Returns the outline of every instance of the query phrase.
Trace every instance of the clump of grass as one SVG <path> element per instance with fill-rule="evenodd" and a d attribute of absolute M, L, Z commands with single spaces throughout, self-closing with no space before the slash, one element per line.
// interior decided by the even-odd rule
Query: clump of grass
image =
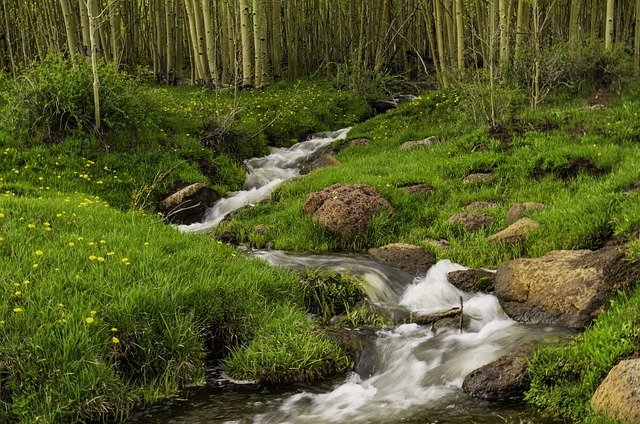
<path fill-rule="evenodd" d="M 305 304 L 308 311 L 319 316 L 321 321 L 326 323 L 332 317 L 354 309 L 356 305 L 366 299 L 366 295 L 361 282 L 348 274 L 344 274 L 333 271 L 307 270 L 306 274 L 302 276 L 303 289 Z"/>
<path fill-rule="evenodd" d="M 320 332 L 311 332 L 311 325 L 303 311 L 293 312 L 289 309 L 276 309 L 273 317 L 268 324 L 261 329 L 261 333 L 247 346 L 234 352 L 223 361 L 223 369 L 234 379 L 252 381 L 262 385 L 291 383 L 301 381 L 311 382 L 335 373 L 345 372 L 350 364 L 349 357 L 344 350 L 333 343 Z"/>
<path fill-rule="evenodd" d="M 557 347 L 543 346 L 537 351 L 530 367 L 531 387 L 525 395 L 527 401 L 546 411 L 561 415 L 575 422 L 600 422 L 591 409 L 590 402 L 595 391 L 608 372 L 616 362 L 635 351 L 640 341 L 640 289 L 636 289 L 629 294 L 619 293 L 611 302 L 611 306 L 595 320 L 594 324 L 577 337 L 569 345 Z"/>

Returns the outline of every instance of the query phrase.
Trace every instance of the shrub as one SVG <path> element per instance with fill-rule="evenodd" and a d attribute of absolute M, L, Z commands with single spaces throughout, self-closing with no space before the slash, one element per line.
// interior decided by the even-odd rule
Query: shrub
<path fill-rule="evenodd" d="M 8 83 L 8 88 L 3 93 L 3 101 L 7 104 L 0 123 L 21 138 L 41 137 L 48 141 L 55 141 L 73 133 L 83 133 L 90 134 L 95 132 L 93 92 L 93 79 L 90 63 L 80 59 L 75 67 L 60 55 L 49 55 L 41 63 L 36 63 L 22 75 Z M 100 108 L 102 124 L 101 130 L 102 134 L 121 131 L 136 132 L 147 123 L 150 116 L 149 112 L 140 96 L 140 91 L 135 80 L 126 74 L 118 72 L 112 64 L 101 65 L 98 71 L 100 83 Z"/>

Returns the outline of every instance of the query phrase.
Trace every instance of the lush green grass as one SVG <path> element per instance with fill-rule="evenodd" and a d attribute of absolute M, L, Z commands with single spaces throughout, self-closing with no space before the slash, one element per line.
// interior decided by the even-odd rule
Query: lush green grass
<path fill-rule="evenodd" d="M 503 139 L 491 136 L 489 129 L 470 125 L 459 109 L 459 97 L 448 92 L 431 94 L 354 127 L 348 138 L 368 137 L 373 141 L 369 146 L 353 146 L 337 154 L 341 166 L 314 171 L 304 178 L 285 184 L 274 193 L 272 203 L 242 212 L 237 219 L 220 228 L 247 235 L 255 225 L 267 225 L 278 249 L 308 251 L 359 250 L 399 241 L 420 244 L 427 238 L 449 240 L 451 252 L 437 252 L 438 256 L 471 266 L 495 267 L 505 260 L 523 255 L 538 256 L 555 249 L 597 248 L 613 236 L 628 240 L 632 229 L 640 225 L 640 210 L 636 207 L 640 193 L 623 194 L 624 189 L 640 180 L 640 154 L 634 134 L 638 135 L 637 100 L 624 100 L 603 111 L 588 109 L 585 102 L 576 101 L 559 108 L 523 113 L 518 119 L 527 121 L 521 128 L 504 129 Z M 310 218 L 302 216 L 301 207 L 306 195 L 335 183 L 365 183 L 376 187 L 394 206 L 396 213 L 392 216 L 379 216 L 364 235 L 345 241 L 339 240 L 323 230 Z M 513 204 L 528 201 L 542 202 L 550 207 L 546 210 L 529 214 L 542 224 L 542 229 L 531 234 L 523 245 L 512 247 L 488 244 L 485 237 L 506 227 L 504 216 Z M 446 222 L 451 215 L 465 211 L 466 206 L 473 201 L 489 201 L 499 203 L 498 207 L 484 211 L 496 219 L 492 225 L 474 233 L 468 233 L 459 226 Z M 403 151 L 398 148 L 404 142 L 423 139 L 429 136 L 443 137 L 444 141 L 423 149 Z M 421 197 L 406 194 L 398 188 L 409 183 L 430 183 L 436 190 Z M 494 179 L 486 183 L 464 184 L 463 177 L 474 172 L 494 172 Z M 555 120 L 556 125 L 550 127 L 549 120 Z"/>
<path fill-rule="evenodd" d="M 344 369 L 348 362 L 341 350 L 320 335 L 313 334 L 305 321 L 305 310 L 295 304 L 302 296 L 299 281 L 295 275 L 266 266 L 263 262 L 246 258 L 228 246 L 217 243 L 208 237 L 182 234 L 153 217 L 117 211 L 95 196 L 54 194 L 36 198 L 5 194 L 0 202 L 0 276 L 2 294 L 0 302 L 0 412 L 11 420 L 54 422 L 84 420 L 104 415 L 125 414 L 135 405 L 174 394 L 179 386 L 199 381 L 203 377 L 205 356 L 225 357 L 228 348 L 251 342 L 250 346 L 257 346 L 274 325 L 286 326 L 288 331 L 277 336 L 288 343 L 285 364 L 281 364 L 283 352 L 274 352 L 261 365 L 267 369 L 275 367 L 285 374 L 273 373 L 268 380 L 291 379 L 296 369 L 308 379 Z M 309 362 L 323 364 L 318 371 L 307 370 Z M 308 349 L 317 344 L 323 348 Z"/>
<path fill-rule="evenodd" d="M 536 354 L 531 367 L 532 386 L 526 395 L 526 400 L 544 410 L 559 413 L 575 422 L 586 422 L 601 423 L 603 418 L 595 416 L 590 405 L 591 398 L 602 380 L 619 359 L 636 351 L 640 342 L 640 288 L 629 294 L 620 293 L 611 303 L 610 307 L 596 319 L 595 323 L 569 345 L 562 347 L 553 347 L 543 346 Z"/>

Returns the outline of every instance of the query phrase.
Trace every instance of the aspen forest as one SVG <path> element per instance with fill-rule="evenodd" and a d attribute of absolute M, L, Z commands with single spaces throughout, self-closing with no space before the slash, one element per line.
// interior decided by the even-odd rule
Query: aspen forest
<path fill-rule="evenodd" d="M 37 0 L 3 0 L 0 12 L 0 67 L 11 73 L 51 53 L 62 52 L 75 62 L 77 57 L 91 57 L 95 60 L 111 62 L 128 71 L 142 66 L 151 69 L 157 80 L 170 85 L 184 79 L 210 87 L 236 86 L 261 88 L 275 80 L 320 74 L 334 77 L 343 72 L 373 71 L 429 80 L 444 88 L 452 79 L 464 77 L 465 70 L 482 68 L 497 76 L 502 68 L 516 64 L 527 67 L 533 84 L 540 84 L 541 58 L 556 44 L 601 43 L 605 49 L 617 45 L 640 58 L 640 0 L 441 0 L 370 0 Z"/>

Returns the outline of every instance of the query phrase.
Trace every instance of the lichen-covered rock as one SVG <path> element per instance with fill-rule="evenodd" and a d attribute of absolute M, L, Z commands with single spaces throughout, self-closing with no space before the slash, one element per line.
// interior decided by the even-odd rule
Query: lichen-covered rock
<path fill-rule="evenodd" d="M 527 202 L 523 203 L 518 203 L 513 205 L 508 212 L 505 219 L 507 225 L 511 225 L 519 220 L 524 217 L 527 212 L 532 210 L 535 211 L 539 211 L 543 210 L 547 208 L 547 206 L 543 204 L 535 202 Z"/>
<path fill-rule="evenodd" d="M 409 194 L 418 195 L 422 195 L 428 192 L 435 191 L 435 189 L 432 185 L 425 183 L 418 183 L 414 184 L 409 184 L 399 187 L 399 189 Z"/>
<path fill-rule="evenodd" d="M 489 243 L 502 242 L 509 244 L 515 244 L 524 242 L 528 233 L 539 228 L 540 224 L 529 218 L 522 218 L 505 229 L 488 237 L 487 240 Z"/>
<path fill-rule="evenodd" d="M 468 270 L 452 271 L 447 274 L 447 278 L 450 284 L 463 291 L 471 293 L 482 292 L 492 292 L 495 281 L 495 273 L 493 272 L 481 269 L 470 269 Z"/>
<path fill-rule="evenodd" d="M 387 263 L 392 266 L 407 272 L 413 275 L 425 274 L 432 265 L 436 264 L 436 257 L 432 252 L 425 248 L 418 246 L 402 243 L 395 243 L 376 248 L 369 249 L 369 254 L 377 260 Z"/>
<path fill-rule="evenodd" d="M 331 154 L 325 154 L 302 168 L 300 172 L 303 175 L 307 174 L 312 171 L 323 168 L 331 167 L 339 165 L 340 161 Z"/>
<path fill-rule="evenodd" d="M 614 367 L 600 385 L 592 398 L 591 403 L 594 410 L 597 414 L 601 414 L 627 424 L 633 424 L 640 423 L 640 357 L 622 361 Z"/>
<path fill-rule="evenodd" d="M 448 222 L 454 224 L 459 224 L 463 225 L 466 231 L 470 232 L 478 230 L 486 227 L 492 224 L 494 220 L 491 216 L 485 214 L 467 213 L 459 213 L 452 216 L 448 219 Z"/>
<path fill-rule="evenodd" d="M 628 260 L 623 249 L 615 246 L 611 246 L 595 251 L 586 250 L 570 251 L 566 250 L 551 252 L 540 258 L 528 259 L 517 259 L 501 264 L 496 271 L 495 284 L 495 293 L 506 313 L 511 317 L 519 321 L 535 324 L 539 323 L 564 326 L 574 328 L 583 328 L 609 304 L 610 297 L 619 290 L 627 290 L 640 276 L 640 267 Z"/>
<path fill-rule="evenodd" d="M 537 342 L 527 342 L 517 346 L 504 356 L 475 370 L 466 376 L 463 382 L 462 388 L 464 392 L 476 398 L 491 401 L 507 400 L 521 397 L 531 384 L 528 375 L 528 363 L 533 357 Z"/>
<path fill-rule="evenodd" d="M 302 214 L 312 216 L 325 228 L 343 239 L 347 239 L 357 235 L 365 233 L 373 217 L 383 211 L 394 213 L 393 206 L 374 188 L 365 184 L 346 185 L 342 184 L 335 184 L 319 192 L 310 193 L 306 198 L 302 208 Z"/>
<path fill-rule="evenodd" d="M 493 174 L 491 173 L 474 173 L 469 175 L 463 179 L 463 183 L 467 184 L 472 183 L 487 182 L 493 179 Z"/>
<path fill-rule="evenodd" d="M 179 190 L 160 201 L 157 208 L 158 212 L 162 213 L 170 222 L 180 224 L 189 224 L 201 222 L 207 209 L 213 206 L 213 204 L 221 198 L 220 194 L 213 189 L 201 183 L 194 183 Z"/>
<path fill-rule="evenodd" d="M 482 210 L 499 207 L 500 206 L 498 203 L 494 202 L 480 201 L 470 203 L 467 207 L 467 210 L 474 211 Z"/>

